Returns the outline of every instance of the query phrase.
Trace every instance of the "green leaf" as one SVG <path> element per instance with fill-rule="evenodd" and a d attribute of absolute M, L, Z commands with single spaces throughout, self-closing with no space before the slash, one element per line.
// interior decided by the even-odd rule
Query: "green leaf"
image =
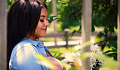
<path fill-rule="evenodd" d="M 49 23 L 50 23 L 56 19 L 53 18 L 57 16 L 50 16 L 52 17 L 48 17 L 47 19 Z"/>
<path fill-rule="evenodd" d="M 70 69 L 71 67 L 71 65 L 63 62 L 61 62 L 62 66 L 66 68 L 66 69 Z"/>
<path fill-rule="evenodd" d="M 101 37 L 105 34 L 101 32 L 97 35 L 97 37 Z"/>
<path fill-rule="evenodd" d="M 103 53 L 107 54 L 108 52 L 108 54 L 111 53 L 117 53 L 117 50 L 115 50 L 111 49 L 113 50 L 109 50 Z"/>
<path fill-rule="evenodd" d="M 84 58 L 87 57 L 85 58 L 90 57 L 95 57 L 96 59 L 101 60 L 104 62 L 105 62 L 106 66 L 104 66 L 110 69 L 108 70 L 117 70 L 118 66 L 118 62 L 107 56 L 102 54 L 96 53 L 86 52 L 88 53 L 82 53 L 82 58 L 84 55 Z"/>
<path fill-rule="evenodd" d="M 73 47 L 77 49 L 75 50 L 79 50 L 84 48 L 92 44 L 98 43 L 99 42 L 103 40 L 104 39 L 99 38 L 95 38 L 97 39 L 94 39 L 94 41 L 88 41 L 79 45 L 80 46 Z"/>
<path fill-rule="evenodd" d="M 51 69 L 55 70 L 56 68 L 52 62 L 50 61 L 45 57 L 37 53 L 36 52 L 35 57 L 40 61 L 37 61 L 38 63 L 47 67 Z"/>

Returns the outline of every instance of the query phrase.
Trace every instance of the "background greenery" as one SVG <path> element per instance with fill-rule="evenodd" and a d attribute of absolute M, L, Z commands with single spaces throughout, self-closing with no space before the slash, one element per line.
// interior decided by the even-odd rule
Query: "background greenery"
<path fill-rule="evenodd" d="M 98 43 L 101 48 L 102 52 L 106 47 L 109 48 L 106 52 L 103 53 L 111 57 L 116 60 L 117 60 L 117 38 L 116 34 L 117 30 L 117 8 L 118 0 L 92 0 L 92 29 L 91 31 L 93 32 L 96 31 L 96 27 L 102 27 L 103 29 L 103 31 L 98 34 L 97 37 L 102 38 L 104 38 L 104 40 L 99 43 Z M 56 0 L 57 14 L 56 19 L 57 17 L 57 29 L 58 31 L 62 31 L 67 28 L 68 28 L 72 31 L 75 30 L 77 30 L 73 32 L 79 32 L 80 34 L 81 30 L 81 23 L 82 7 L 82 0 Z M 51 2 L 46 2 L 46 0 L 42 0 L 47 4 L 48 8 L 48 13 L 50 17 L 52 14 L 52 2 L 50 1 Z M 7 0 L 7 6 L 9 10 L 10 6 L 14 3 L 14 0 Z"/>
<path fill-rule="evenodd" d="M 111 49 L 107 51 L 104 53 L 111 57 L 113 57 L 116 61 L 117 59 L 117 38 L 116 34 L 117 30 L 117 8 L 118 0 L 92 0 L 92 27 L 91 25 L 92 29 L 91 31 L 94 32 L 96 30 L 95 27 L 102 27 L 103 29 L 104 30 L 97 35 L 100 38 L 104 38 L 104 41 L 102 41 L 99 43 L 98 43 L 101 48 L 102 52 L 106 46 L 107 47 Z M 73 29 L 76 27 L 77 27 L 75 32 L 81 32 L 81 23 L 82 7 L 82 0 L 56 0 L 57 6 L 57 17 L 58 25 L 60 24 L 61 27 L 58 27 L 58 30 L 62 31 L 66 28 L 68 28 L 72 30 Z M 51 6 L 51 2 L 49 2 L 49 6 Z M 51 11 L 53 10 L 49 10 L 47 11 Z"/>

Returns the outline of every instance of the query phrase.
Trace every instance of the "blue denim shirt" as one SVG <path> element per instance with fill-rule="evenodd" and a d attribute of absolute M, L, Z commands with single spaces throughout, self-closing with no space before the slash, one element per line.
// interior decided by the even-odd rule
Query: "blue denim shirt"
<path fill-rule="evenodd" d="M 34 41 L 27 38 L 25 38 L 17 44 L 13 49 L 11 55 L 9 63 L 9 69 L 12 70 L 50 70 L 50 69 L 44 66 L 37 63 L 38 59 L 33 55 L 36 53 L 38 53 L 46 57 L 47 58 L 46 52 L 51 56 L 52 56 L 48 49 L 46 48 L 48 47 L 45 47 L 43 42 L 39 41 Z"/>

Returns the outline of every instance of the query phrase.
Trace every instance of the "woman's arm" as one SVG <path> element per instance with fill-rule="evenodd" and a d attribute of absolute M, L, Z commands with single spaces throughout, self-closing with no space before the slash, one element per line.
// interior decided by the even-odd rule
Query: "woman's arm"
<path fill-rule="evenodd" d="M 55 65 L 56 69 L 57 70 L 63 70 L 63 68 L 59 60 L 53 57 L 52 57 L 46 52 L 48 59 Z"/>

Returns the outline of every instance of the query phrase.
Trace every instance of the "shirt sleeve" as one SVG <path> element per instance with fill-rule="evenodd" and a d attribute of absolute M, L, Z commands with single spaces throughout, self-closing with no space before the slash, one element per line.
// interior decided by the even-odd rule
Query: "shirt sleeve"
<path fill-rule="evenodd" d="M 38 59 L 33 55 L 36 53 L 34 49 L 31 47 L 23 47 L 18 51 L 17 51 L 16 55 L 12 58 L 10 60 L 9 66 L 10 70 L 50 70 L 50 69 L 44 66 L 37 63 Z"/>

